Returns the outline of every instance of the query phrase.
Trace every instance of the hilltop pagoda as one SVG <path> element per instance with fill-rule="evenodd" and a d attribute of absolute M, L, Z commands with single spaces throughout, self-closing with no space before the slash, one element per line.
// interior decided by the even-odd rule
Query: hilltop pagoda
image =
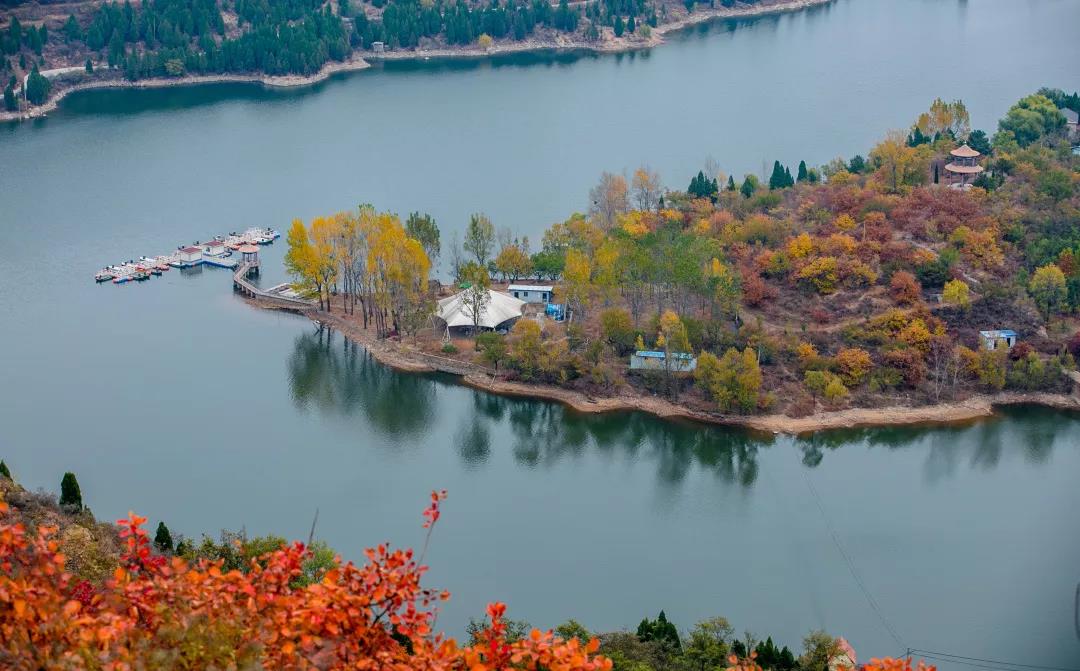
<path fill-rule="evenodd" d="M 965 189 L 970 187 L 970 182 L 985 169 L 977 163 L 981 154 L 966 143 L 950 152 L 951 160 L 944 166 L 947 173 L 949 183 L 952 188 Z"/>

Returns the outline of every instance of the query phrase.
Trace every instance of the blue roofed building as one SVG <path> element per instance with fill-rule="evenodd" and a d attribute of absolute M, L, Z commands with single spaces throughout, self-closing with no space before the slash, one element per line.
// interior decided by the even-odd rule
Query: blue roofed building
<path fill-rule="evenodd" d="M 689 353 L 671 353 L 666 355 L 664 351 L 656 351 L 640 350 L 633 353 L 630 360 L 630 370 L 655 370 L 659 371 L 670 370 L 674 372 L 693 372 L 696 368 L 697 362 L 696 357 Z M 670 366 L 665 365 L 667 356 L 671 357 Z"/>

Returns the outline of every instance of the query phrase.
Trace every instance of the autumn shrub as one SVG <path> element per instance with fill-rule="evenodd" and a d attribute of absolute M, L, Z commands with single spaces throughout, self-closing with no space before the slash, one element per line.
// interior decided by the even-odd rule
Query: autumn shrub
<path fill-rule="evenodd" d="M 1002 389 L 1006 384 L 1007 353 L 1001 349 L 989 350 L 983 349 L 978 352 L 976 375 L 979 383 L 987 389 L 995 391 Z"/>
<path fill-rule="evenodd" d="M 850 387 L 860 384 L 873 367 L 873 363 L 870 354 L 861 348 L 843 348 L 836 353 L 835 360 L 839 375 L 844 384 Z"/>
<path fill-rule="evenodd" d="M 518 640 L 509 640 L 504 604 L 488 605 L 489 623 L 477 630 L 475 644 L 463 647 L 433 631 L 436 604 L 449 598 L 447 593 L 420 587 L 426 568 L 410 550 L 393 550 L 384 544 L 364 551 L 368 562 L 362 567 L 331 557 L 315 582 L 299 580 L 317 553 L 297 542 L 252 559 L 246 570 L 223 570 L 220 561 L 171 559 L 152 554 L 142 518 L 132 514 L 118 522 L 125 549 L 113 574 L 97 585 L 81 580 L 63 569 L 64 560 L 53 526 L 30 530 L 11 522 L 7 503 L 0 503 L 0 642 L 0 660 L 10 669 L 115 669 L 304 668 L 334 670 L 361 668 L 450 670 L 467 668 L 500 671 L 537 667 L 554 671 L 610 671 L 612 661 L 594 654 L 599 641 L 562 640 L 550 632 L 533 631 Z M 432 504 L 423 512 L 428 535 L 439 516 L 443 493 L 432 493 Z"/>
<path fill-rule="evenodd" d="M 1021 341 L 1008 350 L 1008 356 L 1011 361 L 1017 361 L 1025 358 L 1029 354 L 1035 351 L 1033 346 L 1029 343 L 1025 341 Z"/>
<path fill-rule="evenodd" d="M 695 382 L 709 395 L 722 412 L 739 412 L 745 414 L 757 410 L 761 401 L 760 391 L 763 380 L 755 352 L 748 347 L 741 351 L 731 348 L 720 358 L 708 352 L 703 352 L 698 358 L 698 364 L 694 374 Z"/>
<path fill-rule="evenodd" d="M 878 393 L 899 387 L 904 381 L 903 373 L 900 369 L 890 366 L 886 366 L 873 370 L 868 378 L 867 387 L 871 392 Z"/>
<path fill-rule="evenodd" d="M 922 296 L 921 287 L 914 275 L 906 271 L 901 270 L 893 274 L 890 280 L 890 295 L 897 304 L 902 305 L 911 305 L 920 301 Z"/>
<path fill-rule="evenodd" d="M 835 257 L 818 257 L 801 268 L 795 275 L 797 282 L 802 286 L 813 290 L 821 294 L 830 294 L 836 291 L 839 281 L 839 265 Z"/>
<path fill-rule="evenodd" d="M 899 371 L 905 384 L 914 389 L 926 378 L 926 368 L 924 360 L 918 351 L 910 349 L 895 349 L 884 353 L 884 360 L 887 365 Z"/>

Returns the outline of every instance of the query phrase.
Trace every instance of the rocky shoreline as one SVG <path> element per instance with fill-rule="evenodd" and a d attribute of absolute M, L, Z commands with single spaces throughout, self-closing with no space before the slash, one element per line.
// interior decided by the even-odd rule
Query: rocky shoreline
<path fill-rule="evenodd" d="M 422 60 L 433 58 L 484 58 L 504 54 L 544 51 L 582 51 L 611 54 L 652 48 L 663 44 L 665 35 L 716 19 L 753 17 L 768 14 L 793 12 L 829 3 L 835 0 L 766 0 L 762 3 L 744 7 L 699 9 L 694 12 L 654 28 L 650 37 L 646 39 L 629 36 L 609 39 L 598 43 L 576 37 L 558 36 L 553 39 L 530 39 L 496 44 L 486 50 L 474 45 L 460 47 L 395 51 L 380 53 L 355 51 L 346 61 L 328 63 L 317 73 L 307 76 L 296 75 L 224 74 L 145 79 L 132 82 L 121 78 L 85 81 L 59 89 L 42 105 L 20 112 L 0 111 L 0 122 L 40 118 L 55 110 L 66 96 L 77 91 L 112 88 L 158 88 L 218 83 L 255 83 L 270 87 L 302 87 L 319 83 L 338 73 L 363 70 L 371 67 L 371 61 Z"/>
<path fill-rule="evenodd" d="M 463 373 L 459 369 L 441 366 L 427 358 L 423 359 L 406 344 L 377 340 L 372 331 L 366 330 L 334 313 L 311 312 L 305 315 L 316 323 L 336 329 L 350 340 L 364 347 L 380 363 L 400 372 L 413 373 L 442 372 L 459 376 L 463 384 L 485 392 L 512 397 L 556 401 L 582 413 L 640 411 L 665 419 L 680 419 L 774 434 L 802 435 L 826 430 L 865 427 L 956 424 L 992 417 L 997 407 L 1012 405 L 1038 405 L 1065 411 L 1080 412 L 1080 396 L 1035 392 L 1001 392 L 997 394 L 979 394 L 960 401 L 923 406 L 891 406 L 876 408 L 853 408 L 818 413 L 804 417 L 791 417 L 780 414 L 758 415 L 728 415 L 691 410 L 659 397 L 625 395 L 606 397 L 595 397 L 582 392 L 553 386 L 500 380 L 489 374 Z"/>

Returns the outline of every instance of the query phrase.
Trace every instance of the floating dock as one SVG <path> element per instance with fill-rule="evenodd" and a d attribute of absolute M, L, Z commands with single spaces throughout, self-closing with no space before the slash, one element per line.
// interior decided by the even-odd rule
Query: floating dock
<path fill-rule="evenodd" d="M 235 270 L 242 264 L 231 256 L 243 246 L 265 245 L 270 244 L 281 235 L 278 231 L 268 228 L 251 228 L 241 234 L 233 233 L 226 236 L 217 236 L 206 242 L 178 246 L 176 250 L 167 254 L 155 256 L 142 256 L 137 260 L 133 259 L 105 267 L 95 274 L 94 278 L 97 283 L 110 282 L 117 284 L 124 284 L 133 281 L 141 282 L 162 274 L 172 268 L 188 268 L 201 265 L 207 265 Z"/>

